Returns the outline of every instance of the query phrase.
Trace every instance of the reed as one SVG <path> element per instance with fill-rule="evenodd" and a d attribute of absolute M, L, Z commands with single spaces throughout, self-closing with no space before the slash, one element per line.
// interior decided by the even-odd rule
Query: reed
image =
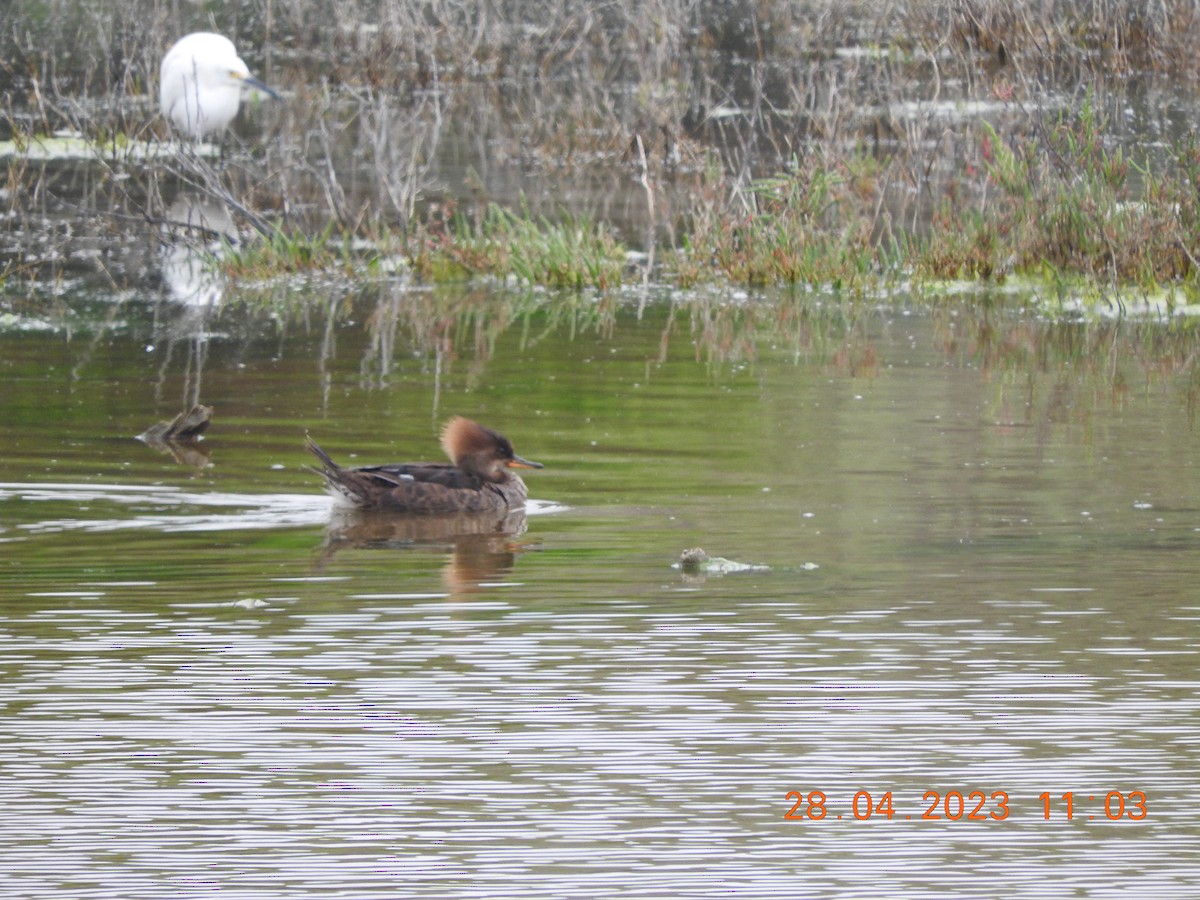
<path fill-rule="evenodd" d="M 1196 189 L 1200 184 L 1200 163 L 1194 141 L 1172 147 L 1167 161 L 1157 166 L 1130 158 L 1120 147 L 1108 147 L 1104 119 L 1088 101 L 1077 114 L 1064 114 L 1047 125 L 1040 136 L 1019 142 L 1007 140 L 985 122 L 981 129 L 981 154 L 984 164 L 980 203 L 965 208 L 949 199 L 943 202 L 925 239 L 911 246 L 913 268 L 937 279 L 960 278 L 999 280 L 1010 274 L 1066 276 L 1093 280 L 1111 286 L 1132 285 L 1149 288 L 1172 282 L 1195 283 L 1200 252 L 1200 214 Z"/>
<path fill-rule="evenodd" d="M 322 233 L 314 236 L 274 230 L 260 239 L 247 241 L 235 247 L 228 247 L 213 260 L 215 266 L 228 278 L 234 281 L 257 282 L 280 275 L 311 272 L 336 273 L 352 275 L 367 268 L 376 255 L 354 251 L 348 241 L 337 239 L 330 224 Z"/>
<path fill-rule="evenodd" d="M 626 251 L 608 228 L 583 217 L 566 217 L 558 221 L 514 212 L 492 204 L 476 224 L 461 215 L 422 229 L 409 244 L 408 256 L 418 274 L 435 281 L 445 281 L 474 276 L 511 278 L 528 285 L 573 289 L 593 288 L 604 290 L 621 284 Z"/>
<path fill-rule="evenodd" d="M 130 250 L 157 232 L 174 197 L 188 190 L 231 209 L 240 227 L 266 235 L 225 258 L 228 276 L 249 281 L 288 271 L 370 271 L 374 260 L 402 256 L 418 276 L 436 282 L 481 276 L 559 288 L 606 290 L 627 282 L 819 285 L 863 292 L 887 281 L 998 280 L 1017 275 L 1151 289 L 1165 284 L 1193 290 L 1200 253 L 1200 161 L 1188 142 L 1155 154 L 1120 149 L 1107 112 L 1123 108 L 1125 75 L 1167 72 L 1182 79 L 1200 74 L 1200 58 L 1188 51 L 1199 13 L 1192 0 L 1096 0 L 1081 17 L 1068 4 L 1001 0 L 782 3 L 743 8 L 708 0 L 593 3 L 507 0 L 482 7 L 385 0 L 281 4 L 258 0 L 212 11 L 167 10 L 159 0 L 130 0 L 126 14 L 76 0 L 14 0 L 0 42 L 0 139 L 13 141 L 0 180 L 2 271 L 58 273 L 64 259 L 91 259 L 98 234 Z M 288 94 L 289 102 L 248 108 L 217 164 L 167 152 L 153 102 L 159 55 L 179 32 L 212 26 L 234 36 L 254 70 Z M 33 159 L 34 140 L 67 129 L 96 148 L 88 159 L 57 166 Z M 1064 101 L 1060 107 L 1039 106 L 1049 84 Z M 73 208 L 86 227 L 55 227 Z M 106 266 L 103 275 L 121 281 L 121 268 Z"/>

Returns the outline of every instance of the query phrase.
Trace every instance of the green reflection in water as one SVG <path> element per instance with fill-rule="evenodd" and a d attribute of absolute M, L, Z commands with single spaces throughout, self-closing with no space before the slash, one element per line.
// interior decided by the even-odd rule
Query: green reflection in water
<path fill-rule="evenodd" d="M 440 457 L 436 429 L 449 414 L 468 414 L 504 431 L 522 451 L 548 466 L 528 478 L 532 497 L 570 507 L 568 512 L 531 518 L 515 558 L 520 575 L 540 571 L 633 591 L 676 578 L 667 565 L 686 547 L 774 567 L 766 577 L 804 588 L 833 579 L 867 584 L 939 574 L 974 579 L 1017 565 L 1009 577 L 1039 580 L 1043 566 L 1089 574 L 1107 567 L 1146 571 L 1145 548 L 1189 539 L 1185 511 L 1200 506 L 1194 485 L 1195 333 L 1190 325 L 1096 321 L 1045 323 L 986 303 L 913 314 L 900 302 L 874 306 L 807 294 L 636 294 L 628 298 L 457 288 L 421 289 L 382 283 L 325 292 L 273 286 L 204 314 L 163 304 L 75 298 L 51 329 L 0 335 L 1 482 L 92 486 L 32 499 L 10 490 L 0 506 L 0 522 L 15 570 L 54 582 L 56 569 L 80 569 L 65 580 L 139 578 L 207 586 L 230 599 L 264 592 L 230 587 L 249 576 L 359 565 L 437 570 L 439 563 L 353 550 L 320 562 L 323 512 L 319 481 L 304 469 L 303 434 L 310 430 L 336 457 L 363 463 Z M 217 410 L 197 466 L 129 439 L 195 398 Z M 170 492 L 119 497 L 133 488 Z"/>

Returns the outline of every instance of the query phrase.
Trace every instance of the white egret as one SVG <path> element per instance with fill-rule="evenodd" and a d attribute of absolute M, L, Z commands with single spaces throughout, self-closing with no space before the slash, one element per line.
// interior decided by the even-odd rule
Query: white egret
<path fill-rule="evenodd" d="M 183 134 L 197 141 L 224 131 L 236 115 L 240 104 L 241 92 L 246 87 L 255 88 L 277 99 L 279 94 L 251 75 L 247 66 L 239 57 L 233 43 L 222 35 L 206 32 L 196 32 L 179 39 L 163 58 L 160 75 L 160 104 L 163 115 Z"/>

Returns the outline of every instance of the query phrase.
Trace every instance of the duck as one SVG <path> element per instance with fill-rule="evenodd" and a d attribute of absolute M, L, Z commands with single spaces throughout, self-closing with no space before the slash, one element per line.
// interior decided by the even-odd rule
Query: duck
<path fill-rule="evenodd" d="M 340 467 L 310 436 L 306 436 L 306 448 L 320 461 L 320 467 L 308 467 L 324 478 L 329 494 L 359 509 L 408 514 L 474 513 L 524 507 L 527 496 L 526 484 L 512 469 L 542 469 L 542 464 L 518 456 L 507 437 L 466 417 L 456 416 L 446 422 L 440 433 L 441 444 L 451 463 L 423 462 L 351 467 Z"/>
<path fill-rule="evenodd" d="M 252 75 L 231 41 L 222 35 L 209 32 L 195 32 L 180 38 L 168 51 L 162 60 L 160 72 L 160 106 L 163 116 L 182 134 L 195 141 L 223 133 L 237 114 L 243 90 L 253 88 L 275 99 L 281 99 L 277 92 Z"/>

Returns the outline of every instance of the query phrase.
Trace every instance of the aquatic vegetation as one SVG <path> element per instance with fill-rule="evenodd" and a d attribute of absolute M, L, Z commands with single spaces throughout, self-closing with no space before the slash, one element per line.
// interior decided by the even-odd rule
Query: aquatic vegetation
<path fill-rule="evenodd" d="M 560 222 L 518 213 L 491 204 L 476 225 L 460 214 L 449 223 L 438 222 L 418 233 L 409 244 L 409 255 L 416 271 L 433 281 L 445 281 L 475 275 L 511 277 L 530 285 L 578 289 L 590 286 L 602 290 L 620 284 L 626 253 L 609 228 L 582 217 L 565 217 Z"/>
<path fill-rule="evenodd" d="M 223 255 L 221 269 L 234 284 L 291 273 L 390 274 L 400 265 L 432 284 L 478 277 L 573 291 L 652 283 L 815 286 L 865 297 L 882 286 L 1028 278 L 1062 305 L 1134 291 L 1181 296 L 1164 304 L 1173 311 L 1195 293 L 1200 245 L 1200 154 L 1164 133 L 1142 148 L 1112 122 L 1125 106 L 1128 72 L 1193 72 L 1197 64 L 1182 38 L 1195 12 L 1181 0 L 1144 9 L 1126 0 L 1092 3 L 1087 21 L 1066 25 L 1044 4 L 845 3 L 775 4 L 745 12 L 717 4 L 609 4 L 583 14 L 557 3 L 510 4 L 480 23 L 456 10 L 430 17 L 412 0 L 307 4 L 273 13 L 268 35 L 236 16 L 169 22 L 146 0 L 121 28 L 105 6 L 47 0 L 12 4 L 13 27 L 0 36 L 0 205 L 0 268 L 51 279 L 71 265 L 125 288 L 150 266 L 135 255 L 169 224 L 169 209 L 183 193 L 217 205 L 264 236 Z M 217 148 L 172 143 L 154 101 L 161 55 L 187 27 L 216 27 L 234 37 L 249 61 L 289 98 L 235 119 Z"/>
<path fill-rule="evenodd" d="M 371 254 L 358 253 L 346 239 L 339 240 L 334 236 L 332 226 L 328 226 L 324 232 L 315 236 L 274 230 L 260 240 L 251 240 L 229 248 L 213 262 L 228 278 L 253 281 L 296 272 L 337 270 L 350 274 L 367 267 Z"/>
<path fill-rule="evenodd" d="M 1195 188 L 1200 182 L 1200 158 L 1194 145 L 1175 146 L 1169 165 L 1156 167 L 1130 159 L 1123 148 L 1107 146 L 1103 119 L 1088 102 L 1076 117 L 1063 116 L 1047 125 L 1042 137 L 1013 144 L 985 122 L 980 126 L 987 192 L 981 203 L 965 208 L 948 197 L 935 215 L 927 237 L 913 249 L 917 271 L 939 278 L 1000 279 L 1012 273 L 1045 275 L 1050 278 L 1086 276 L 1115 287 L 1129 283 L 1150 289 L 1167 281 L 1195 280 L 1200 243 L 1200 209 Z"/>
<path fill-rule="evenodd" d="M 828 163 L 822 160 L 796 161 L 783 173 L 751 182 L 746 188 L 732 187 L 720 207 L 696 210 L 683 247 L 664 264 L 686 283 L 711 280 L 715 275 L 743 285 L 796 284 L 830 285 L 838 288 L 863 285 L 880 267 L 879 247 L 870 237 L 874 226 L 870 213 L 872 188 L 862 191 L 858 184 L 871 179 L 873 161 L 863 156 L 851 156 Z"/>

